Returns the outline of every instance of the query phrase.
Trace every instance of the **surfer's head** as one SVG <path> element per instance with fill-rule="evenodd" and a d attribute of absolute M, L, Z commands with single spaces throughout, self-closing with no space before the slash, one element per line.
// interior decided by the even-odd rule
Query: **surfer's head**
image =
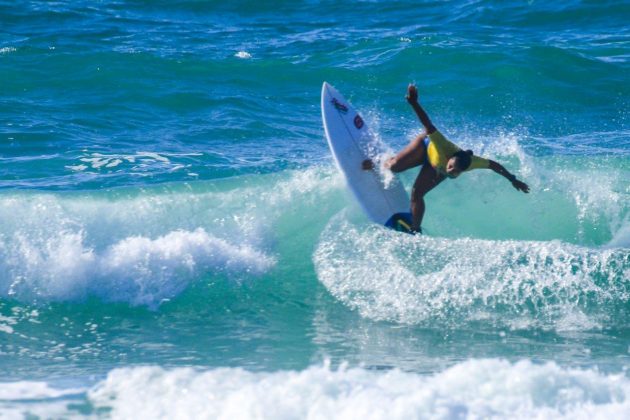
<path fill-rule="evenodd" d="M 447 162 L 446 168 L 447 176 L 451 178 L 455 178 L 461 174 L 464 171 L 468 169 L 471 163 L 471 158 L 473 154 L 472 150 L 458 150 Z"/>

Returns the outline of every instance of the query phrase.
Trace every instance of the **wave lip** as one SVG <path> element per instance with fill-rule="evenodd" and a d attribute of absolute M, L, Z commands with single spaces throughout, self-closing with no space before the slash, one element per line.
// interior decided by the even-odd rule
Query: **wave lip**
<path fill-rule="evenodd" d="M 311 367 L 302 371 L 282 371 L 270 373 L 254 373 L 238 368 L 223 368 L 202 372 L 189 368 L 165 369 L 158 367 L 125 368 L 112 371 L 107 378 L 88 392 L 88 398 L 96 410 L 109 409 L 115 418 L 129 418 L 141 411 L 153 418 L 166 418 L 174 416 L 214 418 L 349 418 L 389 419 L 452 418 L 588 418 L 620 415 L 630 409 L 630 380 L 622 374 L 607 375 L 594 370 L 565 369 L 553 363 L 538 365 L 526 360 L 513 363 L 498 359 L 465 361 L 430 377 L 396 370 L 386 372 L 355 368 L 331 369 L 329 365 Z"/>
<path fill-rule="evenodd" d="M 63 301 L 81 299 L 91 295 L 100 297 L 107 301 L 122 301 L 137 305 L 157 306 L 164 300 L 176 296 L 196 277 L 206 272 L 225 272 L 235 275 L 242 273 L 260 275 L 275 264 L 274 258 L 267 255 L 247 244 L 238 244 L 210 235 L 202 227 L 193 231 L 175 230 L 154 239 L 143 236 L 129 236 L 115 243 L 100 252 L 85 244 L 84 232 L 69 232 L 47 238 L 44 244 L 34 243 L 27 237 L 18 235 L 18 246 L 0 248 L 0 254 L 4 254 L 5 278 L 0 280 L 3 295 L 16 297 L 23 300 Z"/>

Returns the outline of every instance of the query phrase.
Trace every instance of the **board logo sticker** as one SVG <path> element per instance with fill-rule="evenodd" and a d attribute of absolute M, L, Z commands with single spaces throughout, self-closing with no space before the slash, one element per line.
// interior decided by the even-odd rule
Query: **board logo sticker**
<path fill-rule="evenodd" d="M 364 125 L 364 121 L 362 119 L 359 114 L 357 114 L 354 119 L 354 124 L 357 129 L 361 129 Z"/>
<path fill-rule="evenodd" d="M 334 99 L 333 97 L 332 102 L 336 109 L 344 114 L 345 114 L 349 111 L 348 110 L 347 106 L 346 106 L 340 102 L 335 98 Z"/>

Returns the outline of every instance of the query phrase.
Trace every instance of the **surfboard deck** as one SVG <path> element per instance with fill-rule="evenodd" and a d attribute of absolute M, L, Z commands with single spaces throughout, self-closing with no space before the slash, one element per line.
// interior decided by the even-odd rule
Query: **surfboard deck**
<path fill-rule="evenodd" d="M 322 118 L 327 140 L 337 167 L 343 173 L 349 188 L 369 219 L 374 222 L 395 230 L 404 232 L 411 233 L 411 215 L 409 211 L 409 197 L 402 184 L 396 177 L 387 184 L 377 170 L 362 170 L 362 162 L 367 159 L 373 159 L 383 152 L 381 143 L 377 142 L 368 129 L 364 119 L 340 93 L 328 83 L 324 82 L 322 87 L 321 102 Z"/>

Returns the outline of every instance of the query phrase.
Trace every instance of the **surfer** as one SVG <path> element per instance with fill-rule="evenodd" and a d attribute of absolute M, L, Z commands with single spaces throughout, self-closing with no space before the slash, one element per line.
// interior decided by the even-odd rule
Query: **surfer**
<path fill-rule="evenodd" d="M 435 127 L 424 110 L 419 103 L 417 88 L 410 83 L 407 90 L 406 100 L 412 107 L 423 125 L 425 130 L 400 152 L 385 162 L 384 167 L 396 173 L 421 165 L 423 165 L 414 183 L 411 194 L 412 231 L 421 233 L 421 224 L 425 209 L 424 196 L 446 178 L 456 178 L 463 172 L 475 169 L 490 169 L 506 178 L 514 188 L 525 193 L 529 192 L 529 186 L 518 179 L 497 162 L 474 155 L 471 150 L 464 151 L 444 137 Z M 363 169 L 370 170 L 374 168 L 373 160 L 368 159 L 362 162 Z"/>

